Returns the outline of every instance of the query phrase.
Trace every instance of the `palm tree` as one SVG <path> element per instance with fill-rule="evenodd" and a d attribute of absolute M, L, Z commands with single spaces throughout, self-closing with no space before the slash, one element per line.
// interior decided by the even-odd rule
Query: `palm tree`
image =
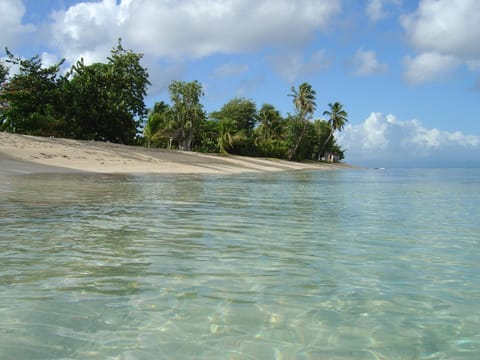
<path fill-rule="evenodd" d="M 300 85 L 298 91 L 292 86 L 289 96 L 293 97 L 293 102 L 297 111 L 298 118 L 302 124 L 302 130 L 294 146 L 289 153 L 289 161 L 293 158 L 296 153 L 299 146 L 302 140 L 307 126 L 307 122 L 309 118 L 311 118 L 316 109 L 316 92 L 313 90 L 311 85 L 305 82 Z"/>
<path fill-rule="evenodd" d="M 218 139 L 218 143 L 220 150 L 222 154 L 226 155 L 229 153 L 225 150 L 228 148 L 231 148 L 234 144 L 242 141 L 246 139 L 245 128 L 237 132 L 237 125 L 236 121 L 230 118 L 221 118 L 218 124 L 219 134 Z"/>
<path fill-rule="evenodd" d="M 203 106 L 200 102 L 201 97 L 204 96 L 202 85 L 196 80 L 192 82 L 174 81 L 169 85 L 170 98 L 172 103 L 171 108 L 176 121 L 177 133 L 177 142 L 182 150 L 191 151 L 196 136 L 199 131 L 200 126 L 205 122 L 205 113 L 203 109 Z"/>
<path fill-rule="evenodd" d="M 143 132 L 146 142 L 146 146 L 150 149 L 152 142 L 157 141 L 167 132 L 169 131 L 172 124 L 171 123 L 168 118 L 169 105 L 162 101 L 154 104 L 154 108 L 149 112 L 147 120 Z"/>
<path fill-rule="evenodd" d="M 281 123 L 282 119 L 280 113 L 273 105 L 269 104 L 263 104 L 261 108 L 258 112 L 258 117 L 260 124 L 259 128 L 261 139 L 265 142 L 271 139 L 279 139 L 281 136 L 282 128 L 281 130 L 282 125 Z"/>
<path fill-rule="evenodd" d="M 330 110 L 324 111 L 323 116 L 327 115 L 329 118 L 328 123 L 330 127 L 330 133 L 319 152 L 319 161 L 323 153 L 328 142 L 331 138 L 336 130 L 342 131 L 345 125 L 348 121 L 348 116 L 347 112 L 343 109 L 343 105 L 338 102 L 328 104 Z"/>

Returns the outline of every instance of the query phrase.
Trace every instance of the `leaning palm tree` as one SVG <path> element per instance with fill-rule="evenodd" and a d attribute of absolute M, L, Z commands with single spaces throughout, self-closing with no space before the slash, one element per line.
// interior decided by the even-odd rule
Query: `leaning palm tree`
<path fill-rule="evenodd" d="M 156 138 L 161 130 L 160 125 L 161 125 L 161 121 L 160 116 L 152 116 L 148 118 L 148 119 L 143 130 L 144 137 L 146 142 L 146 147 L 150 149 L 152 142 L 157 139 Z"/>
<path fill-rule="evenodd" d="M 330 132 L 319 153 L 319 160 L 321 159 L 321 155 L 324 153 L 326 145 L 333 135 L 336 130 L 342 131 L 345 125 L 348 121 L 348 116 L 347 112 L 343 109 L 343 105 L 338 102 L 328 104 L 330 110 L 324 111 L 323 116 L 327 115 L 329 118 L 328 123 L 330 127 Z"/>
<path fill-rule="evenodd" d="M 169 117 L 169 113 L 170 109 L 169 105 L 163 102 L 155 102 L 153 109 L 151 109 L 148 115 L 147 121 L 143 130 L 144 137 L 146 142 L 146 147 L 151 148 L 152 142 L 157 141 L 164 136 L 164 134 L 170 132 L 173 125 L 171 117 Z"/>
<path fill-rule="evenodd" d="M 232 148 L 234 144 L 239 143 L 245 140 L 246 138 L 244 129 L 237 131 L 237 125 L 236 121 L 230 118 L 222 118 L 218 124 L 219 132 L 217 141 L 221 154 L 227 155 L 228 153 L 226 149 Z"/>
<path fill-rule="evenodd" d="M 269 104 L 263 104 L 261 108 L 258 112 L 258 118 L 261 125 L 258 127 L 261 138 L 261 140 L 265 142 L 271 139 L 279 139 L 281 136 L 282 119 L 280 113 L 273 105 Z"/>
<path fill-rule="evenodd" d="M 307 126 L 307 122 L 309 118 L 311 118 L 316 109 L 316 92 L 313 90 L 311 85 L 305 82 L 300 85 L 298 91 L 292 86 L 289 96 L 293 97 L 293 102 L 297 111 L 297 115 L 299 119 L 302 124 L 302 130 L 294 146 L 289 152 L 289 161 L 293 158 L 296 153 L 299 146 L 302 140 Z"/>

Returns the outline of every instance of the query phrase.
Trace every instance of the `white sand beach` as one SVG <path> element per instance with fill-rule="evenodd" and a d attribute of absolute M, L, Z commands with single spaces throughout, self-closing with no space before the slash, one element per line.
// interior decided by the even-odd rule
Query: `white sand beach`
<path fill-rule="evenodd" d="M 97 173 L 124 174 L 230 174 L 245 172 L 263 172 L 312 169 L 325 170 L 346 166 L 341 164 L 305 163 L 292 162 L 283 160 L 211 154 L 160 149 L 149 149 L 137 146 L 130 146 L 101 142 L 31 136 L 22 135 L 0 132 L 0 175 L 5 175 L 48 172 L 73 172 L 77 171 Z"/>

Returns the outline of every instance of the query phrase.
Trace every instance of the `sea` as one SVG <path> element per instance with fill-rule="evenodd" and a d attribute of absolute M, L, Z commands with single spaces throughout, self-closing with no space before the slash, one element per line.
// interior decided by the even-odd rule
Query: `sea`
<path fill-rule="evenodd" d="M 168 175 L 33 174 L 0 177 L 0 359 L 372 359 L 480 359 L 480 169 L 345 169 L 329 171 L 303 171 L 225 175 Z"/>

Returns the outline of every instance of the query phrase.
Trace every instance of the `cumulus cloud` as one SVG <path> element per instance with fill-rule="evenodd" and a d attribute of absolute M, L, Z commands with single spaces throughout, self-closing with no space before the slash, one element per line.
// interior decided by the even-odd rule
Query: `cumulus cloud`
<path fill-rule="evenodd" d="M 349 125 L 345 127 L 344 131 L 337 136 L 339 142 L 347 151 L 347 161 L 360 165 L 376 167 L 412 167 L 435 166 L 453 166 L 480 165 L 480 136 L 466 135 L 459 131 L 453 132 L 444 131 L 434 128 L 426 128 L 419 120 L 409 120 L 405 121 L 399 120 L 393 115 L 384 115 L 380 113 L 372 113 L 365 121 L 357 125 Z"/>
<path fill-rule="evenodd" d="M 52 21 L 51 28 L 51 41 L 52 45 L 58 48 L 63 56 L 71 63 L 83 57 L 86 63 L 90 63 L 103 61 L 108 54 L 110 49 L 114 46 L 118 37 L 123 35 L 122 26 L 128 16 L 127 5 L 123 2 L 117 5 L 115 0 L 104 0 L 100 2 L 90 3 L 79 3 L 70 7 L 65 11 L 58 11 L 51 14 Z"/>
<path fill-rule="evenodd" d="M 42 64 L 43 67 L 47 67 L 55 65 L 59 63 L 61 59 L 60 59 L 54 54 L 49 53 L 47 52 L 43 52 L 40 57 Z"/>
<path fill-rule="evenodd" d="M 380 74 L 386 72 L 388 68 L 387 64 L 382 63 L 378 61 L 377 56 L 375 51 L 371 50 L 367 50 L 359 49 L 354 56 L 352 60 L 352 64 L 355 69 L 354 70 L 353 74 L 359 76 L 371 75 L 376 74 Z"/>
<path fill-rule="evenodd" d="M 465 64 L 472 70 L 478 70 L 480 61 L 480 14 L 480 2 L 476 0 L 457 0 L 453 1 L 421 0 L 416 11 L 401 18 L 401 23 L 405 30 L 407 42 L 418 52 L 417 56 L 406 61 L 406 78 L 413 83 L 420 83 L 426 81 L 434 80 L 461 64 Z M 424 71 L 429 72 L 428 76 L 415 79 L 411 77 Z"/>
<path fill-rule="evenodd" d="M 404 62 L 406 66 L 406 70 L 404 76 L 407 82 L 414 85 L 442 79 L 453 69 L 461 63 L 456 57 L 448 55 L 444 55 L 437 53 L 423 53 L 415 57 L 405 57 Z"/>
<path fill-rule="evenodd" d="M 309 58 L 305 58 L 303 54 L 297 53 L 284 54 L 279 56 L 270 57 L 270 62 L 275 70 L 279 73 L 279 75 L 290 83 L 292 83 L 303 78 L 307 78 L 329 67 L 330 62 L 324 50 L 319 50 L 313 54 Z"/>
<path fill-rule="evenodd" d="M 23 35 L 33 32 L 35 29 L 33 25 L 29 24 L 23 24 L 22 19 L 26 10 L 21 0 L 0 0 L 0 43 L 2 46 L 13 47 L 18 43 Z"/>
<path fill-rule="evenodd" d="M 311 38 L 316 31 L 326 29 L 329 22 L 340 10 L 340 0 L 299 0 L 294 2 L 287 0 L 212 0 L 208 1 L 190 0 L 179 1 L 159 0 L 104 0 L 100 2 L 86 2 L 77 4 L 64 11 L 55 12 L 52 16 L 52 44 L 56 45 L 67 59 L 76 60 L 81 56 L 94 60 L 105 55 L 112 46 L 118 36 L 122 37 L 126 44 L 146 54 L 158 57 L 183 58 L 199 58 L 218 53 L 235 53 L 252 51 L 266 45 L 301 44 Z"/>
<path fill-rule="evenodd" d="M 400 0 L 369 0 L 367 4 L 366 11 L 367 15 L 371 21 L 378 21 L 387 17 L 389 13 L 386 8 L 391 5 L 396 5 L 396 6 L 400 5 Z"/>
<path fill-rule="evenodd" d="M 148 69 L 149 77 L 149 81 L 152 83 L 148 90 L 148 95 L 151 96 L 167 91 L 170 83 L 175 80 L 182 79 L 185 74 L 186 69 L 183 63 L 158 62 L 156 59 L 150 56 L 146 56 L 142 61 L 142 65 Z"/>

